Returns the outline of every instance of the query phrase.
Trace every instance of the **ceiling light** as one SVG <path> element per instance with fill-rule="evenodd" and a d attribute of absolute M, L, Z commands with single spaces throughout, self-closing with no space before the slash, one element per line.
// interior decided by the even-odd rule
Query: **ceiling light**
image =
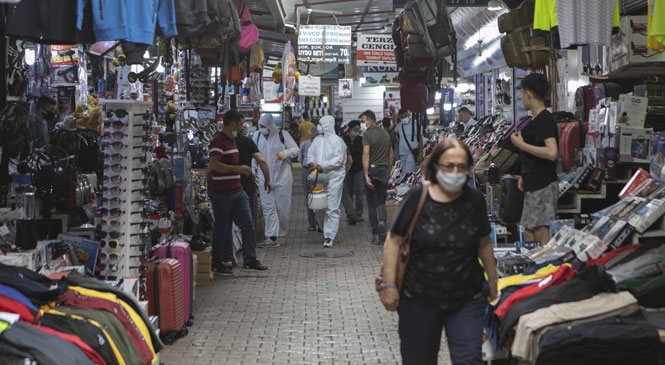
<path fill-rule="evenodd" d="M 490 0 L 487 5 L 487 9 L 493 11 L 506 10 L 510 10 L 508 6 L 501 0 Z"/>

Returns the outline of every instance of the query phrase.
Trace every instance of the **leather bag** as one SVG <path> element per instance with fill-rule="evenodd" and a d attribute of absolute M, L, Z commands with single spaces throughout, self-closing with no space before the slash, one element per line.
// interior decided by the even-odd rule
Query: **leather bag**
<path fill-rule="evenodd" d="M 401 290 L 405 274 L 410 252 L 410 247 L 412 235 L 419 216 L 421 212 L 428 193 L 429 182 L 424 180 L 422 190 L 416 211 L 408 227 L 404 242 L 400 248 L 396 270 L 396 283 L 399 290 Z M 383 283 L 383 273 L 384 271 L 383 266 L 375 279 L 375 288 L 378 293 L 382 289 L 380 285 Z"/>

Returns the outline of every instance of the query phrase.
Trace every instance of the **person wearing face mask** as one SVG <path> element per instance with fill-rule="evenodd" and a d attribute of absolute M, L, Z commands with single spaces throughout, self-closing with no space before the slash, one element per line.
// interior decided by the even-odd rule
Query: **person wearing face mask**
<path fill-rule="evenodd" d="M 400 109 L 399 114 L 398 112 L 399 122 L 395 128 L 396 133 L 395 133 L 398 144 L 398 153 L 402 167 L 402 176 L 403 176 L 414 171 L 416 167 L 416 164 L 422 162 L 422 136 L 420 123 L 412 118 L 408 110 Z"/>
<path fill-rule="evenodd" d="M 47 95 L 41 95 L 36 104 L 36 108 L 35 112 L 30 119 L 30 128 L 33 144 L 33 148 L 39 148 L 49 144 L 50 142 L 49 133 L 54 127 L 57 120 L 56 106 L 57 106 L 55 99 Z"/>
<path fill-rule="evenodd" d="M 497 283 L 498 279 L 485 200 L 482 194 L 468 185 L 473 159 L 470 149 L 459 139 L 446 139 L 435 146 L 423 166 L 425 182 L 412 188 L 400 204 L 384 245 L 383 266 L 383 284 L 380 291 L 380 298 L 387 311 L 397 311 L 399 316 L 398 327 L 402 360 L 403 364 L 436 364 L 442 335 L 444 328 L 452 363 L 457 364 L 482 364 L 481 351 L 486 303 L 497 298 Z M 409 259 L 401 288 L 397 288 L 396 271 L 398 256 L 409 225 L 416 211 L 423 188 L 427 190 L 427 196 L 412 235 Z"/>
<path fill-rule="evenodd" d="M 302 142 L 301 141 L 298 159 L 302 163 L 301 182 L 306 197 L 312 187 L 310 185 L 307 178 L 312 171 L 309 167 L 309 163 L 307 158 L 309 149 L 313 141 L 319 134 L 318 129 L 313 124 L 306 133 L 310 138 Z M 317 231 L 317 224 L 314 210 L 310 209 L 307 209 L 308 219 L 308 231 Z"/>
<path fill-rule="evenodd" d="M 323 247 L 332 247 L 339 228 L 340 206 L 344 181 L 346 173 L 345 167 L 347 159 L 347 147 L 343 140 L 335 134 L 335 122 L 333 116 L 323 116 L 319 122 L 319 136 L 315 138 L 309 150 L 307 159 L 309 168 L 316 168 L 318 174 L 326 174 L 328 178 L 325 184 L 325 189 L 327 196 L 327 209 L 316 210 L 316 216 L 319 226 L 323 228 L 324 240 Z"/>
<path fill-rule="evenodd" d="M 471 111 L 467 107 L 463 107 L 458 110 L 459 122 L 459 130 L 457 134 L 461 135 L 466 132 L 467 132 L 470 127 L 477 124 L 479 121 L 472 117 Z"/>
<path fill-rule="evenodd" d="M 363 178 L 363 173 L 362 158 L 363 148 L 360 124 L 359 120 L 352 120 L 347 124 L 348 134 L 344 135 L 343 139 L 350 153 L 352 159 L 352 163 L 346 175 L 344 183 L 342 203 L 346 214 L 348 225 L 355 225 L 358 221 L 362 220 L 364 205 L 363 207 L 364 194 L 365 190 Z"/>
<path fill-rule="evenodd" d="M 213 272 L 224 275 L 231 275 L 233 264 L 233 251 L 232 224 L 235 223 L 241 229 L 243 253 L 243 268 L 253 270 L 265 270 L 269 269 L 256 258 L 256 235 L 254 223 L 252 219 L 248 196 L 244 191 L 241 182 L 241 176 L 247 176 L 252 175 L 252 167 L 240 164 L 238 147 L 234 137 L 237 135 L 238 125 L 242 123 L 242 114 L 234 110 L 230 110 L 223 115 L 224 126 L 221 132 L 214 137 L 209 146 L 209 152 L 210 158 L 208 168 L 210 184 L 208 192 L 212 204 L 215 221 L 212 239 L 213 254 L 212 267 Z"/>
<path fill-rule="evenodd" d="M 293 179 L 290 160 L 297 157 L 299 150 L 298 146 L 289 133 L 278 129 L 271 114 L 264 114 L 258 121 L 258 131 L 254 133 L 252 139 L 256 144 L 260 153 L 266 158 L 269 168 L 270 179 L 273 189 L 272 193 L 268 193 L 264 188 L 259 191 L 262 209 L 265 221 L 265 231 L 266 240 L 258 245 L 261 247 L 278 247 L 283 241 L 287 233 L 291 210 L 292 191 Z M 264 185 L 266 177 L 259 170 L 258 179 L 259 186 Z M 256 160 L 252 163 L 256 170 Z"/>
<path fill-rule="evenodd" d="M 242 118 L 240 123 L 237 123 L 237 129 L 234 137 L 238 147 L 239 157 L 239 164 L 252 167 L 252 161 L 255 160 L 264 176 L 265 176 L 263 188 L 269 193 L 272 191 L 272 187 L 268 164 L 264 156 L 259 152 L 258 148 L 252 139 L 247 136 L 247 132 L 250 127 L 249 123 L 244 123 L 244 118 Z M 244 190 L 248 197 L 253 221 L 255 226 L 257 222 L 257 212 L 256 212 L 258 197 L 258 188 L 256 180 L 256 173 L 252 173 L 254 174 L 241 176 L 241 182 Z"/>

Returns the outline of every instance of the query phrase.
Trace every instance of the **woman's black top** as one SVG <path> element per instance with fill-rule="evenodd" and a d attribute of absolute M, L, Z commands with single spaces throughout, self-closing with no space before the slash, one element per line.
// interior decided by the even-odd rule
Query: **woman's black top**
<path fill-rule="evenodd" d="M 450 202 L 443 203 L 434 201 L 428 194 L 412 236 L 410 256 L 404 280 L 403 294 L 415 300 L 435 305 L 443 310 L 452 311 L 481 292 L 484 276 L 478 257 L 480 239 L 490 234 L 490 226 L 486 209 L 486 203 L 482 193 L 465 185 L 462 195 Z M 412 188 L 401 202 L 391 227 L 391 232 L 404 237 L 413 216 L 414 216 L 422 189 L 422 184 Z"/>

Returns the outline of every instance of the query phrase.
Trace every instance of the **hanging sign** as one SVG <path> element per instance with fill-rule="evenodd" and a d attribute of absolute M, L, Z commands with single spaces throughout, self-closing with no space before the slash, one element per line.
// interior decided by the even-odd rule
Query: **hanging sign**
<path fill-rule="evenodd" d="M 395 46 L 391 35 L 385 34 L 359 34 L 357 39 L 356 56 L 356 66 L 396 66 L 394 50 Z"/>
<path fill-rule="evenodd" d="M 321 96 L 321 78 L 319 77 L 309 75 L 305 76 L 300 75 L 299 80 L 299 86 L 298 84 L 299 95 L 304 96 Z"/>
<path fill-rule="evenodd" d="M 351 40 L 352 31 L 350 26 L 324 25 L 302 25 L 299 30 L 298 39 L 298 61 L 307 62 L 342 63 L 351 63 Z"/>

